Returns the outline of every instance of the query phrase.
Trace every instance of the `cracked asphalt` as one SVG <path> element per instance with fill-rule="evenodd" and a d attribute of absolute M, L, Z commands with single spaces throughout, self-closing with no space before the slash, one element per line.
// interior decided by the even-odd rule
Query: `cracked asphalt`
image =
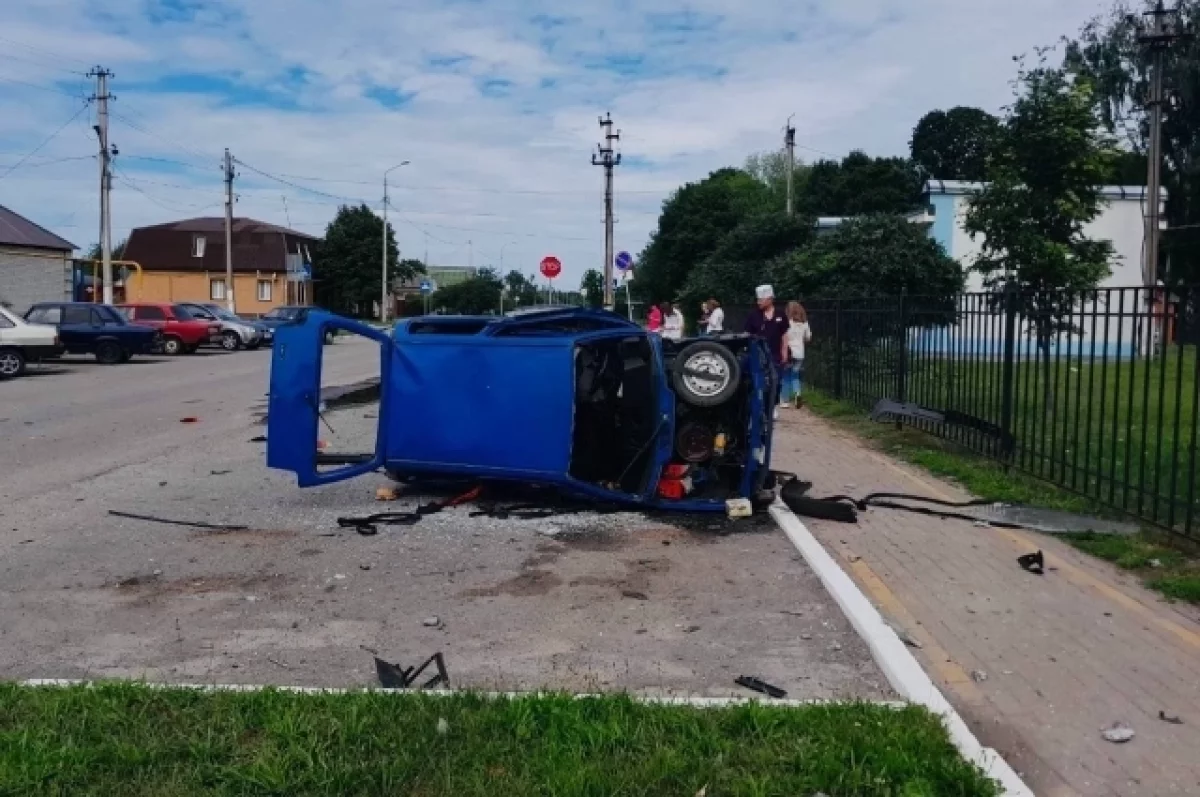
<path fill-rule="evenodd" d="M 337 517 L 409 509 L 428 497 L 404 493 L 398 502 L 376 502 L 376 487 L 391 485 L 381 474 L 301 491 L 290 474 L 266 469 L 261 435 L 271 353 L 264 351 L 149 360 L 112 368 L 72 359 L 0 385 L 0 677 L 12 679 L 121 677 L 168 681 L 364 686 L 375 684 L 373 654 L 408 667 L 442 651 L 454 686 L 494 689 L 624 690 L 649 694 L 746 696 L 733 680 L 750 674 L 787 689 L 791 698 L 894 698 L 863 644 L 782 533 L 766 517 L 731 525 L 722 519 L 583 513 L 533 520 L 471 517 L 471 504 L 431 515 L 412 526 L 384 526 L 372 538 L 337 526 Z M 367 342 L 349 339 L 327 349 L 324 386 L 348 385 L 378 374 L 377 350 Z M 375 413 L 370 405 L 348 405 L 327 411 L 329 450 L 352 450 L 371 438 Z M 245 527 L 246 531 L 212 531 L 111 516 L 109 510 Z"/>

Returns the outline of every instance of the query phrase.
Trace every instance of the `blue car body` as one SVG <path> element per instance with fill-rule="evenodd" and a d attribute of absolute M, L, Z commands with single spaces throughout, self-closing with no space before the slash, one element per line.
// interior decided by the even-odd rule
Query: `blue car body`
<path fill-rule="evenodd" d="M 761 340 L 738 335 L 723 339 L 740 361 L 738 394 L 723 410 L 700 410 L 684 406 L 672 385 L 672 359 L 692 341 L 669 342 L 616 315 L 604 311 L 576 308 L 504 317 L 434 316 L 400 321 L 389 333 L 322 311 L 310 311 L 302 322 L 277 327 L 271 374 L 267 466 L 294 472 L 302 488 L 338 481 L 383 468 L 396 478 L 504 481 L 553 486 L 578 497 L 645 507 L 691 511 L 724 511 L 727 498 L 753 498 L 765 484 L 769 467 L 774 394 L 769 353 Z M 316 447 L 324 336 L 338 330 L 372 339 L 380 345 L 381 392 L 376 447 L 362 462 L 332 471 L 320 470 Z M 701 426 L 700 449 L 709 434 L 737 441 L 710 470 L 680 460 L 677 429 L 682 414 Z M 663 497 L 658 486 L 666 473 L 675 478 L 685 466 L 702 485 L 683 496 Z M 608 372 L 620 375 L 620 388 L 606 392 L 580 381 L 583 369 L 599 383 Z M 617 434 L 590 417 L 619 417 Z M 590 391 L 607 397 L 598 409 L 584 402 Z M 709 427 L 694 419 L 714 417 Z"/>

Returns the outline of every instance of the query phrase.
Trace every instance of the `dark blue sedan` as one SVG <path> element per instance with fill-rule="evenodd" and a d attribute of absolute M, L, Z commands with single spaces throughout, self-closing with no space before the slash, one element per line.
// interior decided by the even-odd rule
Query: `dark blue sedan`
<path fill-rule="evenodd" d="M 302 321 L 277 327 L 271 374 L 267 466 L 295 472 L 301 486 L 325 484 L 380 469 L 405 481 L 456 479 L 515 482 L 555 487 L 571 495 L 636 506 L 693 511 L 724 511 L 729 499 L 754 499 L 768 481 L 774 401 L 770 352 L 760 339 L 739 335 L 669 341 L 607 311 L 573 308 L 528 313 L 512 317 L 431 316 L 402 321 L 389 333 L 322 311 L 311 310 Z M 317 442 L 323 339 L 336 330 L 367 337 L 381 344 L 381 392 L 376 450 L 362 462 L 331 471 L 318 468 Z"/>

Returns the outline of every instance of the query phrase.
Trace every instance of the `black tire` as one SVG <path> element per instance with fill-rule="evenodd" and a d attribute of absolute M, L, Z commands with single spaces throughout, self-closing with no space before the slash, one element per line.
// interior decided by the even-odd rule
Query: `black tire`
<path fill-rule="evenodd" d="M 120 364 L 124 355 L 124 349 L 116 341 L 106 340 L 98 343 L 95 354 L 97 361 L 102 364 L 109 365 Z"/>
<path fill-rule="evenodd" d="M 734 397 L 739 387 L 741 379 L 741 368 L 736 356 L 723 345 L 710 341 L 699 341 L 686 346 L 675 358 L 672 370 L 672 382 L 678 396 L 689 405 L 700 407 L 714 407 L 722 405 Z"/>
<path fill-rule="evenodd" d="M 242 342 L 238 333 L 232 330 L 226 330 L 221 337 L 221 348 L 226 351 L 236 351 L 242 348 Z"/>
<path fill-rule="evenodd" d="M 261 347 L 262 343 L 260 340 L 259 342 L 248 344 L 244 347 L 249 351 L 253 351 L 257 350 Z"/>
<path fill-rule="evenodd" d="M 123 350 L 121 356 L 120 363 L 127 363 L 132 359 L 133 355 L 129 350 Z"/>
<path fill-rule="evenodd" d="M 186 352 L 186 348 L 180 338 L 173 336 L 165 336 L 162 341 L 161 347 L 162 353 L 168 356 L 177 356 Z"/>
<path fill-rule="evenodd" d="M 19 349 L 15 348 L 0 348 L 0 381 L 21 376 L 26 371 L 26 359 L 23 352 Z"/>

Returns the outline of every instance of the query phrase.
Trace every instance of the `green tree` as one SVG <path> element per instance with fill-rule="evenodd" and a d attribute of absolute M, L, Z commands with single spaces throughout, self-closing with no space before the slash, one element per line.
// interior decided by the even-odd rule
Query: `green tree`
<path fill-rule="evenodd" d="M 1121 138 L 1132 151 L 1119 157 L 1116 178 L 1123 184 L 1144 185 L 1149 124 L 1146 112 L 1150 94 L 1150 58 L 1148 48 L 1138 40 L 1144 23 L 1141 13 L 1153 7 L 1155 3 L 1118 0 L 1109 14 L 1093 19 L 1066 49 L 1065 67 L 1090 82 L 1100 103 L 1101 117 L 1107 129 Z M 1176 42 L 1163 53 L 1164 81 L 1171 102 L 1162 127 L 1163 187 L 1168 191 L 1166 218 L 1170 229 L 1163 235 L 1162 256 L 1167 267 L 1158 269 L 1168 284 L 1200 282 L 1200 227 L 1200 177 L 1200 78 L 1200 39 L 1192 38 Z M 1193 30 L 1200 26 L 1200 0 L 1177 0 L 1180 21 Z"/>
<path fill-rule="evenodd" d="M 754 288 L 769 279 L 769 266 L 773 260 L 811 242 L 814 237 L 814 223 L 809 217 L 788 219 L 783 213 L 759 213 L 745 220 L 722 238 L 715 251 L 691 272 L 680 295 L 684 307 L 692 309 L 693 316 L 700 303 L 710 298 L 717 298 L 724 304 L 753 304 Z"/>
<path fill-rule="evenodd" d="M 383 231 L 383 220 L 364 204 L 356 207 L 342 205 L 326 230 L 324 239 L 317 245 L 314 255 L 314 277 L 320 290 L 320 301 L 326 308 L 350 315 L 368 315 L 379 298 L 381 289 L 380 278 L 381 239 Z M 387 233 L 389 283 L 410 279 L 424 270 L 420 262 L 415 260 L 400 261 L 393 230 L 389 224 Z"/>
<path fill-rule="evenodd" d="M 982 247 L 971 267 L 981 273 L 986 287 L 1012 286 L 1024 316 L 1032 321 L 1035 340 L 1049 368 L 1049 348 L 1057 333 L 1072 330 L 1070 319 L 1080 292 L 1095 287 L 1110 271 L 1113 250 L 1110 242 L 1093 240 L 1084 235 L 1084 226 L 1098 216 L 1102 209 L 1101 184 L 1112 167 L 1114 143 L 1101 126 L 1090 82 L 1040 64 L 1036 69 L 1021 69 L 1017 83 L 1017 97 L 1007 116 L 999 146 L 989 165 L 989 183 L 969 204 L 964 227 L 971 236 L 983 236 Z"/>
<path fill-rule="evenodd" d="M 910 144 L 912 159 L 928 179 L 956 180 L 980 182 L 986 179 L 987 159 L 994 145 L 1000 130 L 999 120 L 981 109 L 959 106 L 948 111 L 934 110 L 925 115 L 915 127 Z"/>
<path fill-rule="evenodd" d="M 732 168 L 724 168 L 712 173 L 702 181 L 685 185 L 673 193 L 664 203 L 657 227 L 641 256 L 633 291 L 640 297 L 654 301 L 674 298 L 686 281 L 691 270 L 715 251 L 722 238 L 745 219 L 770 207 L 770 192 L 766 185 L 746 172 Z"/>
<path fill-rule="evenodd" d="M 877 214 L 848 220 L 810 245 L 778 258 L 771 265 L 768 272 L 778 296 L 803 300 L 814 298 L 858 298 L 874 296 L 897 296 L 903 293 L 922 297 L 923 306 L 952 304 L 954 295 L 964 290 L 964 271 L 922 227 L 894 214 Z"/>
<path fill-rule="evenodd" d="M 749 156 L 742 169 L 768 187 L 769 195 L 769 209 L 783 212 L 786 208 L 786 194 L 787 162 L 786 155 L 780 150 L 759 153 Z M 794 197 L 798 197 L 806 185 L 811 168 L 801 162 L 796 162 L 793 172 L 793 185 Z"/>
<path fill-rule="evenodd" d="M 459 283 L 439 289 L 430 297 L 430 307 L 435 310 L 452 314 L 472 315 L 495 314 L 499 312 L 501 296 L 504 282 L 494 270 L 489 268 L 481 268 L 477 274 Z"/>
<path fill-rule="evenodd" d="M 909 213 L 921 205 L 924 185 L 920 175 L 913 163 L 903 158 L 873 158 L 860 151 L 853 151 L 840 162 L 829 160 L 818 161 L 809 168 L 797 198 L 797 213 L 810 216 L 854 216 L 878 213 Z"/>
<path fill-rule="evenodd" d="M 128 241 L 128 237 L 120 239 L 112 248 L 111 257 L 114 260 L 123 259 L 124 253 Z M 100 243 L 96 242 L 88 250 L 84 259 L 98 261 L 102 259 L 102 252 Z"/>
<path fill-rule="evenodd" d="M 603 305 L 604 291 L 604 275 L 596 269 L 590 269 L 583 274 L 580 286 L 580 290 L 588 306 L 598 308 Z"/>
<path fill-rule="evenodd" d="M 530 306 L 536 303 L 538 296 L 537 286 L 520 271 L 513 269 L 504 278 L 504 285 L 508 293 L 508 302 L 515 306 Z"/>

